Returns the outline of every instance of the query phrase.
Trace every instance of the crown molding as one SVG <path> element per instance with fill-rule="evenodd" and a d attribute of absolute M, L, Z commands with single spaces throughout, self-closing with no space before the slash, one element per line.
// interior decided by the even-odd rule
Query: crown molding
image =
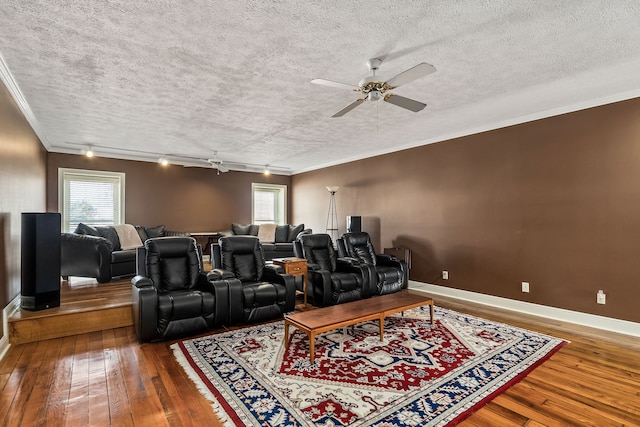
<path fill-rule="evenodd" d="M 3 83 L 18 106 L 18 107 L 44 147 L 48 150 L 51 148 L 51 144 L 48 139 L 38 120 L 31 109 L 18 84 L 11 73 L 3 55 L 0 51 L 0 79 Z"/>

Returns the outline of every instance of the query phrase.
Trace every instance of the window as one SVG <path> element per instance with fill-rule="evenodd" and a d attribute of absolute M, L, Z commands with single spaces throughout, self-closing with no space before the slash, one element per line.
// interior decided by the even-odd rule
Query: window
<path fill-rule="evenodd" d="M 252 183 L 252 224 L 269 223 L 286 224 L 286 185 L 260 184 Z"/>
<path fill-rule="evenodd" d="M 70 232 L 74 230 L 80 222 L 92 225 L 115 225 L 124 223 L 124 197 L 125 173 L 59 168 L 59 199 L 63 231 Z"/>

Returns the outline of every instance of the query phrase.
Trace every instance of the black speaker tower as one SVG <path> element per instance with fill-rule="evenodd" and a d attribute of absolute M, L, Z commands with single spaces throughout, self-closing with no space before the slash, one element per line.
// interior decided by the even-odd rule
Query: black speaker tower
<path fill-rule="evenodd" d="M 60 306 L 61 222 L 61 217 L 59 213 L 22 213 L 21 266 L 21 308 L 29 310 L 40 310 Z"/>
<path fill-rule="evenodd" d="M 362 230 L 362 217 L 360 216 L 347 216 L 347 231 L 350 232 L 361 232 Z"/>

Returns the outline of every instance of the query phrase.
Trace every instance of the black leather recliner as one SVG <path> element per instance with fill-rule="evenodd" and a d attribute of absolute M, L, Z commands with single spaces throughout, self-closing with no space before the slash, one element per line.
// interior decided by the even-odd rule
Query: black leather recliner
<path fill-rule="evenodd" d="M 338 258 L 332 243 L 331 237 L 327 234 L 310 234 L 300 236 L 295 247 L 296 256 L 307 259 L 308 263 L 309 283 L 314 306 L 327 306 L 367 298 L 375 293 L 375 284 L 373 278 L 375 273 L 372 266 L 360 263 L 358 260 L 346 258 Z"/>
<path fill-rule="evenodd" d="M 263 321 L 281 317 L 286 313 L 294 311 L 295 305 L 295 289 L 294 277 L 288 274 L 281 274 L 282 268 L 271 265 L 266 265 L 261 245 L 257 237 L 251 236 L 231 236 L 220 238 L 217 245 L 212 245 L 212 265 L 214 269 L 208 275 L 209 280 L 216 284 L 226 283 L 229 290 L 229 307 L 230 325 L 235 325 Z"/>
<path fill-rule="evenodd" d="M 133 317 L 136 334 L 140 342 L 163 340 L 202 332 L 219 327 L 228 322 L 228 287 L 223 283 L 216 284 L 209 282 L 203 270 L 201 249 L 191 237 L 161 237 L 147 240 L 142 248 L 138 248 L 137 274 L 132 280 L 132 297 Z"/>
<path fill-rule="evenodd" d="M 337 242 L 339 255 L 345 257 L 357 258 L 363 263 L 371 265 L 375 268 L 376 286 L 377 290 L 376 294 L 381 295 L 397 292 L 408 287 L 408 269 L 406 263 L 392 256 L 384 254 L 376 254 L 372 244 L 368 233 L 364 232 L 345 233 Z"/>

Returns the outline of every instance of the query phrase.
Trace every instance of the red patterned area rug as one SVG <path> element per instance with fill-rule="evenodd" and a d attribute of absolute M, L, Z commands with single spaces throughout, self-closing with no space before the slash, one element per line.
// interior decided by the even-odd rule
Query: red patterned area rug
<path fill-rule="evenodd" d="M 288 350 L 283 344 L 283 321 L 270 323 L 180 342 L 172 346 L 175 356 L 202 393 L 213 402 L 214 410 L 227 426 L 437 426 L 454 425 L 521 379 L 566 343 L 560 339 L 436 307 L 434 324 L 430 324 L 428 308 L 418 308 L 386 319 L 384 341 L 380 342 L 377 321 L 322 334 L 316 338 L 316 360 L 310 365 L 307 335 L 293 327 Z"/>

